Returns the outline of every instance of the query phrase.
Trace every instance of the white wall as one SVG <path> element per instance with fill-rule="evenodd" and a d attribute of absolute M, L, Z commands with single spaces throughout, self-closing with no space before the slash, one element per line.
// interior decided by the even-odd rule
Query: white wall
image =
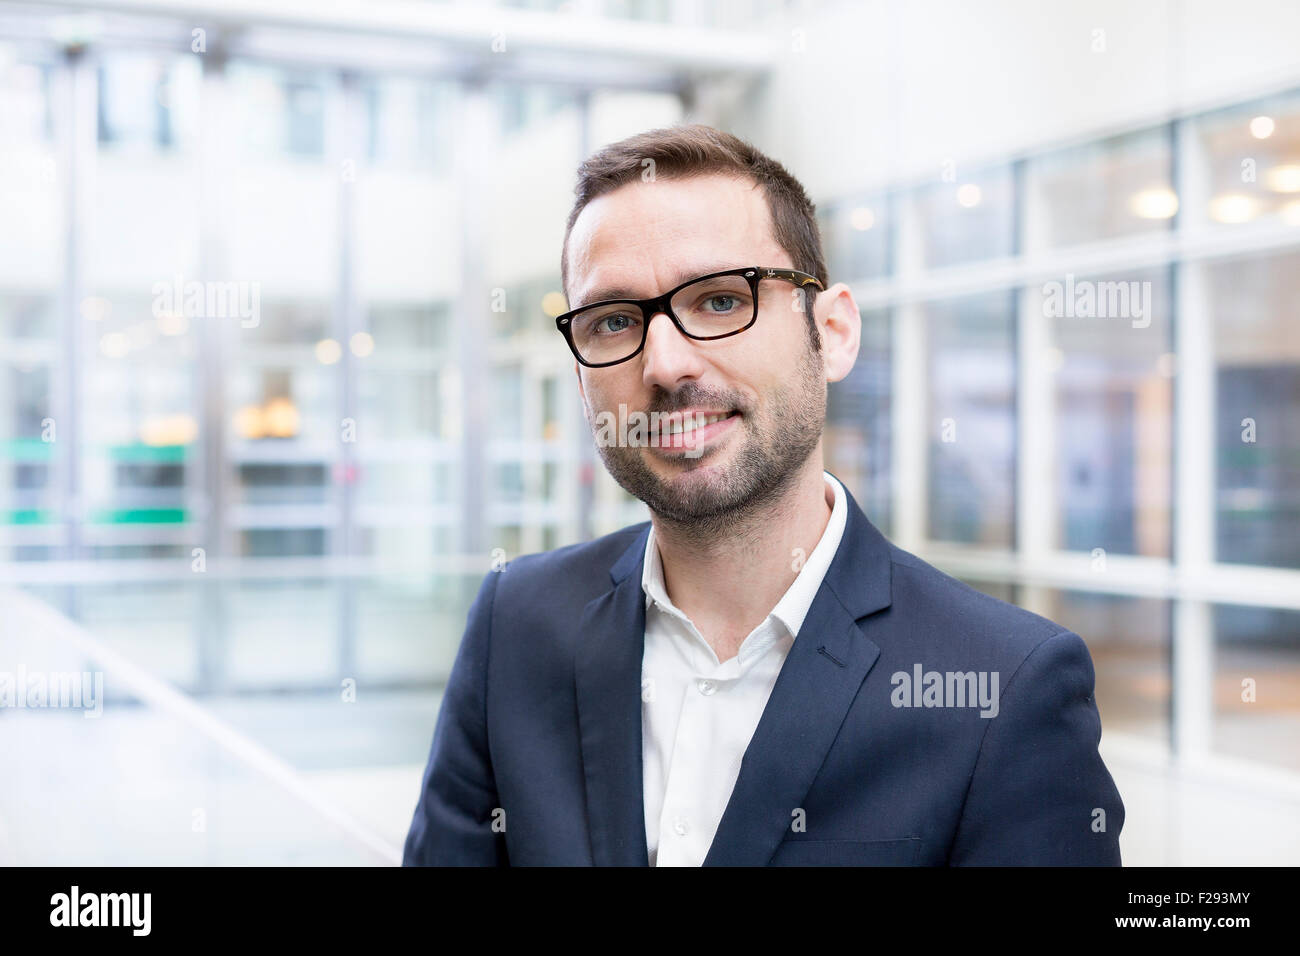
<path fill-rule="evenodd" d="M 778 49 L 775 73 L 760 91 L 732 101 L 722 114 L 724 124 L 786 161 L 815 196 L 824 197 L 880 183 L 931 178 L 947 159 L 961 165 L 1148 123 L 1186 109 L 1243 99 L 1300 82 L 1300 4 L 1285 0 L 862 0 L 826 4 L 807 16 L 794 12 L 773 32 Z M 1104 52 L 1094 52 L 1095 29 L 1104 31 Z"/>

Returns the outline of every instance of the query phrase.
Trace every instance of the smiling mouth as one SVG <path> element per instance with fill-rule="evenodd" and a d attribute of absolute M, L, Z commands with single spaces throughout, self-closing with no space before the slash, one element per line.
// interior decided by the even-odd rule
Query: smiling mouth
<path fill-rule="evenodd" d="M 661 414 L 658 419 L 658 428 L 650 430 L 651 447 L 669 450 L 692 450 L 729 430 L 733 421 L 741 416 L 735 409 L 726 411 L 692 412 Z"/>

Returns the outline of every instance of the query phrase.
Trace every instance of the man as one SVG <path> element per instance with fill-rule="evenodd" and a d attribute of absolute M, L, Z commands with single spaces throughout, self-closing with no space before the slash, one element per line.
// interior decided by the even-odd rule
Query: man
<path fill-rule="evenodd" d="M 648 132 L 607 147 L 582 164 L 561 261 L 569 311 L 556 321 L 576 359 L 577 384 L 604 463 L 618 483 L 649 506 L 653 520 L 585 544 L 515 560 L 481 586 L 446 691 L 404 856 L 405 864 L 723 865 L 1117 864 L 1124 807 L 1097 750 L 1100 732 L 1091 659 L 1081 638 L 1054 623 L 976 592 L 888 543 L 822 463 L 827 387 L 849 374 L 859 349 L 860 317 L 845 284 L 829 286 L 812 206 L 802 186 L 780 165 L 729 134 L 696 126 Z M 650 424 L 623 435 L 607 426 L 638 416 Z"/>

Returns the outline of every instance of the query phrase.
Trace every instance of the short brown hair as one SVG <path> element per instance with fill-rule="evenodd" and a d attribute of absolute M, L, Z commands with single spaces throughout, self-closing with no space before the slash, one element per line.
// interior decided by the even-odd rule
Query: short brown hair
<path fill-rule="evenodd" d="M 814 207 L 801 183 L 780 164 L 736 136 L 701 124 L 649 130 L 604 147 L 579 165 L 574 205 L 567 220 L 561 262 L 561 276 L 567 292 L 567 245 L 574 223 L 587 203 L 641 177 L 647 169 L 653 169 L 655 178 L 678 179 L 717 173 L 747 177 L 765 190 L 775 240 L 790 255 L 792 267 L 817 277 L 826 288 L 828 279 Z"/>

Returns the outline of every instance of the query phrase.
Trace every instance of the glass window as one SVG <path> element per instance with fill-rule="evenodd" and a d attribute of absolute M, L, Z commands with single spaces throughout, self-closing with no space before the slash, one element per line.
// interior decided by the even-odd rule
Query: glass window
<path fill-rule="evenodd" d="M 200 690 L 201 585 L 184 582 L 116 582 L 112 584 L 77 585 L 73 602 L 79 622 L 99 640 L 131 660 L 143 663 L 152 674 L 191 691 Z"/>
<path fill-rule="evenodd" d="M 364 153 L 371 161 L 352 185 L 358 228 L 353 234 L 364 328 L 343 344 L 343 372 L 355 378 L 354 407 L 358 438 L 350 448 L 356 459 L 356 549 L 378 558 L 422 563 L 459 546 L 462 409 L 461 353 L 455 323 L 461 277 L 459 203 L 455 178 L 457 90 L 454 84 L 417 78 L 382 76 L 360 80 L 366 119 Z M 382 656 L 397 646 L 385 639 L 370 647 L 379 630 L 363 622 L 357 654 Z M 408 663 L 415 670 L 431 663 L 413 656 Z"/>
<path fill-rule="evenodd" d="M 501 131 L 506 137 L 518 135 L 542 123 L 558 111 L 573 106 L 575 101 L 572 93 L 565 90 L 536 85 L 509 84 L 496 88 L 502 126 Z"/>
<path fill-rule="evenodd" d="M 1026 248 L 1064 246 L 1169 230 L 1179 205 L 1173 190 L 1169 127 L 1165 126 L 1046 154 L 1028 161 L 1026 179 Z"/>
<path fill-rule="evenodd" d="M 1053 370 L 1056 522 L 1051 545 L 1064 549 L 1165 557 L 1170 555 L 1172 482 L 1171 457 L 1173 356 L 1172 351 L 1171 282 L 1168 269 L 1104 276 L 1068 276 L 1043 284 L 1034 314 L 1048 323 L 1050 345 L 1040 360 Z"/>
<path fill-rule="evenodd" d="M 228 458 L 233 471 L 231 497 L 237 506 L 228 511 L 240 553 L 249 556 L 324 555 L 339 515 L 334 507 L 336 465 L 344 435 L 340 400 L 341 378 L 339 368 L 344 346 L 331 337 L 319 337 L 327 325 L 328 312 L 323 302 L 308 300 L 262 302 L 260 322 L 254 327 L 237 329 L 226 383 Z"/>
<path fill-rule="evenodd" d="M 170 313 L 155 317 L 150 299 L 118 297 L 109 309 L 102 298 L 83 305 L 80 329 L 86 342 L 86 364 L 80 413 L 83 456 L 80 484 L 90 526 L 102 526 L 91 539 L 109 544 L 124 535 L 113 533 L 112 528 L 152 528 L 158 536 L 169 537 L 166 526 L 183 525 L 191 519 L 186 507 L 187 485 L 199 482 L 191 471 L 200 436 L 199 399 L 195 391 L 195 361 L 197 350 L 194 331 L 190 323 Z M 133 544 L 144 543 L 135 531 Z"/>
<path fill-rule="evenodd" d="M 222 606 L 228 620 L 223 651 L 218 662 L 221 687 L 266 688 L 318 687 L 328 683 L 338 687 L 341 619 L 338 581 L 323 578 L 298 580 L 275 579 L 247 580 L 222 586 Z M 274 532 L 273 553 L 306 555 L 322 553 L 323 548 L 309 539 L 322 533 L 319 529 L 303 529 L 296 532 Z M 301 547 L 286 549 L 286 542 L 296 536 Z M 256 543 L 244 552 L 251 555 L 260 554 Z M 256 541 L 260 533 L 247 533 Z"/>
<path fill-rule="evenodd" d="M 1014 541 L 1014 503 L 1016 452 L 1016 385 L 1014 340 L 1015 292 L 1004 291 L 926 304 L 923 315 L 928 343 L 928 409 L 929 483 L 928 534 L 931 539 L 1009 549 Z"/>
<path fill-rule="evenodd" d="M 60 475 L 66 443 L 57 440 L 72 435 L 70 421 L 58 421 L 56 386 L 64 346 L 56 303 L 63 262 L 64 204 L 52 139 L 51 66 L 27 60 L 7 44 L 0 43 L 0 167 L 0 223 L 22 228 L 0 228 L 0 560 L 46 560 L 62 557 L 65 538 Z"/>
<path fill-rule="evenodd" d="M 454 157 L 455 133 L 453 121 L 454 102 L 451 87 L 398 77 L 370 77 L 362 81 L 361 87 L 365 106 L 367 150 L 366 154 L 371 162 L 381 166 L 420 170 L 446 172 L 451 168 Z"/>
<path fill-rule="evenodd" d="M 535 294 L 536 283 L 523 283 L 505 287 L 499 287 L 492 290 L 491 317 L 491 335 L 494 340 L 506 340 L 537 335 L 543 324 L 545 316 L 540 307 L 541 294 Z M 553 322 L 550 330 L 554 332 Z"/>
<path fill-rule="evenodd" d="M 79 422 L 81 473 L 77 479 L 84 511 L 83 541 L 93 555 L 107 559 L 185 554 L 205 537 L 189 504 L 204 490 L 198 455 L 203 434 L 198 369 L 198 344 L 205 321 L 238 321 L 238 299 L 198 274 L 200 253 L 199 219 L 200 165 L 198 154 L 202 68 L 198 58 L 187 54 L 108 50 L 99 65 L 98 134 L 92 214 L 85 226 L 89 294 L 79 303 L 74 328 L 82 340 Z"/>
<path fill-rule="evenodd" d="M 1215 607 L 1214 711 L 1213 746 L 1217 753 L 1277 765 L 1293 771 L 1300 770 L 1300 749 L 1295 744 L 1300 735 L 1300 611 L 1223 605 Z"/>
<path fill-rule="evenodd" d="M 669 22 L 670 0 L 604 0 L 605 15 L 614 18 L 664 23 Z"/>
<path fill-rule="evenodd" d="M 425 304 L 395 305 L 385 304 L 372 306 L 368 319 L 370 333 L 374 341 L 376 354 L 388 358 L 425 350 L 436 351 L 451 348 L 449 303 L 438 302 Z"/>
<path fill-rule="evenodd" d="M 232 327 L 223 359 L 229 364 L 225 382 L 228 479 L 232 484 L 226 518 L 237 555 L 279 557 L 320 556 L 342 547 L 347 538 L 340 535 L 339 483 L 353 477 L 339 468 L 346 426 L 342 398 L 349 342 L 342 340 L 334 308 L 338 295 L 340 171 L 326 154 L 328 107 L 338 93 L 338 77 L 321 71 L 233 61 L 226 66 L 228 138 L 241 161 L 229 165 L 229 199 L 225 211 L 231 277 L 258 285 L 259 301 L 257 320 Z M 354 143 L 345 155 L 364 157 L 364 144 Z M 336 638 L 326 630 L 328 647 L 336 647 Z M 330 601 L 321 606 L 333 614 Z"/>
<path fill-rule="evenodd" d="M 442 390 L 438 373 L 430 371 L 406 368 L 390 368 L 378 363 L 368 364 L 358 373 L 358 420 L 365 423 L 367 440 L 385 441 L 407 439 L 424 441 L 441 436 L 445 414 L 442 405 Z"/>
<path fill-rule="evenodd" d="M 317 71 L 291 70 L 238 60 L 227 66 L 227 81 L 238 116 L 239 141 L 248 152 L 259 157 L 272 156 L 307 158 L 323 158 L 325 142 L 325 111 L 328 82 L 324 74 Z"/>
<path fill-rule="evenodd" d="M 891 473 L 891 311 L 886 309 L 868 311 L 863 314 L 861 345 L 857 361 L 848 377 L 829 386 L 827 416 L 824 445 L 827 469 L 841 480 L 871 521 L 886 534 L 890 529 Z"/>
<path fill-rule="evenodd" d="M 0 90 L 3 94 L 7 109 L 0 113 L 0 140 L 12 144 L 50 142 L 53 136 L 53 112 L 50 107 L 51 69 L 49 64 L 23 59 L 10 44 L 0 42 Z"/>
<path fill-rule="evenodd" d="M 98 139 L 102 151 L 157 152 L 191 148 L 197 144 L 199 133 L 198 93 L 201 80 L 201 68 L 197 57 L 121 51 L 108 51 L 99 64 Z"/>
<path fill-rule="evenodd" d="M 58 490 L 55 484 L 57 424 L 49 415 L 50 370 L 46 367 L 2 363 L 0 367 L 0 404 L 6 411 L 0 430 L 0 553 L 13 560 L 49 558 L 54 556 L 49 550 L 61 542 L 60 530 L 62 510 Z"/>
<path fill-rule="evenodd" d="M 327 307 L 319 301 L 304 300 L 262 303 L 261 310 L 262 321 L 254 328 L 240 328 L 234 364 L 227 385 L 232 433 L 235 439 L 267 443 L 299 439 L 329 442 L 338 441 L 341 431 L 338 392 L 340 385 L 338 370 L 344 346 L 325 332 L 329 323 Z M 273 446 L 265 443 L 263 453 Z"/>
<path fill-rule="evenodd" d="M 442 575 L 411 577 L 392 576 L 382 580 L 360 582 L 357 589 L 357 638 L 358 662 L 363 680 L 402 683 L 421 681 L 442 683 L 446 681 L 463 633 L 470 602 L 482 579 L 483 569 L 468 569 L 464 575 Z M 424 542 L 418 550 L 426 554 L 431 547 Z M 466 595 L 465 582 L 474 588 Z"/>
<path fill-rule="evenodd" d="M 951 179 L 918 189 L 915 194 L 916 209 L 922 237 L 922 264 L 927 268 L 936 268 L 1013 255 L 1016 251 L 1016 212 L 1013 170 L 1010 165 L 968 174 L 954 168 Z"/>
<path fill-rule="evenodd" d="M 1095 698 L 1102 721 L 1103 735 L 1117 730 L 1166 742 L 1170 739 L 1171 685 L 1171 602 L 1161 599 L 1060 590 L 1046 591 L 1046 616 L 1083 637 L 1093 661 L 1096 678 Z"/>
<path fill-rule="evenodd" d="M 1203 201 L 1189 211 L 1193 222 L 1224 226 L 1243 224 L 1269 218 L 1280 218 L 1288 224 L 1300 224 L 1300 92 L 1295 91 L 1279 96 L 1225 109 L 1200 117 L 1191 124 L 1193 140 L 1198 149 L 1193 151 L 1195 180 L 1204 184 Z"/>
<path fill-rule="evenodd" d="M 517 363 L 493 367 L 490 386 L 493 399 L 493 413 L 490 417 L 491 437 L 499 439 L 523 439 L 524 389 L 523 370 Z"/>
<path fill-rule="evenodd" d="M 1216 536 L 1219 561 L 1300 568 L 1300 433 L 1300 327 L 1295 320 L 1295 303 L 1300 300 L 1300 254 L 1294 253 L 1216 263 L 1205 267 L 1215 333 L 1217 409 L 1216 442 Z"/>
<path fill-rule="evenodd" d="M 885 277 L 892 272 L 893 218 L 893 196 L 881 194 L 859 200 L 838 203 L 819 211 L 819 223 L 830 282 L 867 280 Z"/>

